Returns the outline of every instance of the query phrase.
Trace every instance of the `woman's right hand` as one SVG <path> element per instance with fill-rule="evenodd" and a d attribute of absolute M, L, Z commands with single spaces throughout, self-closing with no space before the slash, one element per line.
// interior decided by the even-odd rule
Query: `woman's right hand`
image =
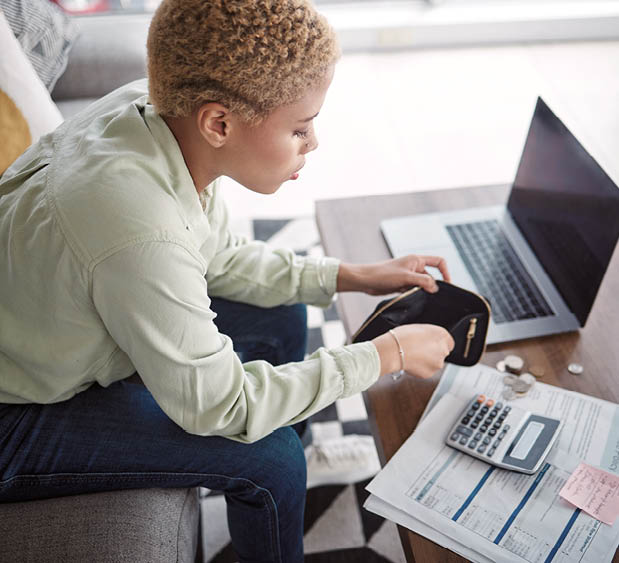
<path fill-rule="evenodd" d="M 437 325 L 425 324 L 410 324 L 400 326 L 392 329 L 395 333 L 404 353 L 404 369 L 407 373 L 422 378 L 429 378 L 444 366 L 444 360 L 454 348 L 454 340 L 447 330 Z M 381 365 L 381 376 L 390 373 L 399 372 L 402 367 L 398 344 L 392 334 L 388 332 L 372 340 L 376 347 L 380 357 Z"/>

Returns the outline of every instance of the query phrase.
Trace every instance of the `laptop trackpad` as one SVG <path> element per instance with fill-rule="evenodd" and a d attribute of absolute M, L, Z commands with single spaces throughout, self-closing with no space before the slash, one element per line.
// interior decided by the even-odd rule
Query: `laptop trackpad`
<path fill-rule="evenodd" d="M 409 254 L 441 256 L 446 259 L 448 269 L 453 283 L 467 289 L 476 291 L 473 281 L 465 267 L 444 225 L 443 221 L 435 216 L 424 216 L 404 217 L 386 220 L 382 224 L 383 231 L 387 239 L 392 255 L 397 257 Z M 437 268 L 428 268 L 428 272 L 437 279 L 443 279 Z"/>
<path fill-rule="evenodd" d="M 432 215 L 422 216 L 402 217 L 385 220 L 380 224 L 393 256 L 397 257 L 409 254 L 421 254 L 419 248 L 439 248 L 451 245 L 451 240 L 441 220 Z"/>

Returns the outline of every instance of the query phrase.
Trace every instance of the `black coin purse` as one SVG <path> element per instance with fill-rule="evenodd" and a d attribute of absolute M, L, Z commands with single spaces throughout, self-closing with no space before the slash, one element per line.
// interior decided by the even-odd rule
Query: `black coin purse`
<path fill-rule="evenodd" d="M 490 305 L 485 298 L 475 293 L 446 282 L 437 280 L 439 291 L 435 293 L 428 293 L 417 286 L 393 298 L 381 302 L 352 338 L 352 343 L 370 340 L 402 324 L 422 323 L 438 325 L 448 330 L 454 339 L 455 347 L 444 361 L 463 366 L 471 366 L 476 364 L 484 352 L 490 316 Z"/>

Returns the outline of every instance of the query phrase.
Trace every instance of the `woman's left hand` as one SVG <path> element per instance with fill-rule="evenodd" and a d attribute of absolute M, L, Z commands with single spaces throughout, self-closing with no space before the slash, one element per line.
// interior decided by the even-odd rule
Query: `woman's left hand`
<path fill-rule="evenodd" d="M 438 268 L 442 275 L 444 280 L 449 282 L 450 278 L 445 259 L 437 256 L 413 255 L 406 256 L 381 262 L 369 264 L 357 264 L 341 263 L 338 274 L 337 283 L 337 291 L 360 291 L 372 295 L 380 295 L 403 291 L 414 286 L 419 286 L 429 292 L 436 292 L 438 288 L 434 279 L 425 269 L 429 266 Z"/>

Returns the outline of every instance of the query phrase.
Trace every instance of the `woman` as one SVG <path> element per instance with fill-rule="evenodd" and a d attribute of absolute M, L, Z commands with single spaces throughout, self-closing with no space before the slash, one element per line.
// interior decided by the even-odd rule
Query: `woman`
<path fill-rule="evenodd" d="M 448 280 L 446 265 L 439 257 L 411 256 L 378 264 L 352 265 L 330 258 L 315 260 L 231 235 L 216 178 L 227 175 L 251 190 L 269 195 L 299 175 L 307 155 L 318 146 L 313 126 L 331 82 L 339 52 L 332 29 L 307 1 L 299 0 L 164 0 L 154 16 L 148 36 L 148 81 L 133 82 L 103 98 L 28 149 L 0 180 L 0 444 L 0 502 L 124 488 L 202 486 L 225 491 L 233 546 L 242 561 L 301 561 L 306 462 L 298 435 L 290 428 L 337 399 L 365 390 L 381 376 L 401 369 L 420 377 L 430 377 L 442 364 L 454 343 L 444 328 L 409 324 L 369 342 L 318 351 L 305 361 L 305 309 L 300 303 L 328 306 L 336 290 L 384 294 L 417 284 L 432 292 L 437 288 L 424 267 L 437 266 Z M 145 386 L 126 382 L 137 371 Z"/>

